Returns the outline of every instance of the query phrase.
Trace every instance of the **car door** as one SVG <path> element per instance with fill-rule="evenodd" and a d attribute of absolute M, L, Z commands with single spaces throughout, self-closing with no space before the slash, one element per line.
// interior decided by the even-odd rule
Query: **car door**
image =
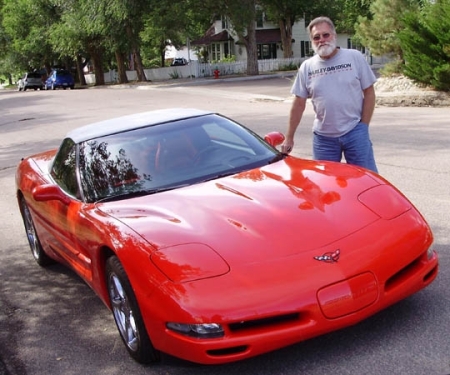
<path fill-rule="evenodd" d="M 92 281 L 92 262 L 87 243 L 94 244 L 97 237 L 89 216 L 84 213 L 92 209 L 94 205 L 85 203 L 80 199 L 76 173 L 76 146 L 70 139 L 66 139 L 60 149 L 55 159 L 51 174 L 54 180 L 58 185 L 66 199 L 57 199 L 47 201 L 45 210 L 41 210 L 41 218 L 47 227 L 46 231 L 48 235 L 45 242 L 50 246 L 52 251 L 56 253 L 87 281 Z"/>

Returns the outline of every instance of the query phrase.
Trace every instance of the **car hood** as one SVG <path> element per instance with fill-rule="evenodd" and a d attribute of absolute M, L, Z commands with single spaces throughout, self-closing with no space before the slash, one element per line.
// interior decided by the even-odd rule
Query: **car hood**
<path fill-rule="evenodd" d="M 375 176 L 361 169 L 337 163 L 322 163 L 289 157 L 284 160 L 267 166 L 223 178 L 153 195 L 99 204 L 100 209 L 124 223 L 149 242 L 157 250 L 182 244 L 202 244 L 212 249 L 229 263 L 234 261 L 245 262 L 263 256 L 267 259 L 283 257 L 325 246 L 366 226 L 381 218 L 357 199 L 360 193 L 379 184 Z"/>

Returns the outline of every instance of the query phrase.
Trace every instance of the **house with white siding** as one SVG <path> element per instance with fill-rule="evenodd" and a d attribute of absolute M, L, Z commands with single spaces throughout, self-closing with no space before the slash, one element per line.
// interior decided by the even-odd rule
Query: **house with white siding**
<path fill-rule="evenodd" d="M 239 41 L 239 38 L 232 28 L 226 17 L 218 17 L 207 31 L 202 38 L 196 40 L 191 42 L 191 46 L 196 47 L 202 51 L 198 54 L 203 57 L 205 61 L 212 62 L 220 61 L 234 56 L 237 61 L 242 61 L 247 59 L 247 54 L 243 43 Z M 266 18 L 263 12 L 257 12 L 256 29 L 256 40 L 258 55 L 258 60 L 283 58 L 283 54 L 280 29 L 277 25 Z M 307 28 L 309 20 L 301 19 L 294 24 L 292 28 L 292 47 L 293 55 L 290 57 L 300 58 L 304 58 L 312 55 L 312 49 Z M 350 36 L 346 34 L 338 34 L 337 40 L 338 44 L 341 48 L 353 48 Z"/>

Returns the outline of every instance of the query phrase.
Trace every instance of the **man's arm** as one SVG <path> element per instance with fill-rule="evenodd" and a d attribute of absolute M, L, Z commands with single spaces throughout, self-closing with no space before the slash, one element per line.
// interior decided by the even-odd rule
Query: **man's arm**
<path fill-rule="evenodd" d="M 362 112 L 361 118 L 361 122 L 365 123 L 365 124 L 369 125 L 370 122 L 374 111 L 376 101 L 375 90 L 373 85 L 363 90 L 364 96 Z"/>
<path fill-rule="evenodd" d="M 306 102 L 307 98 L 303 98 L 301 97 L 295 96 L 290 110 L 288 128 L 286 135 L 286 138 L 284 142 L 281 147 L 281 151 L 284 153 L 288 153 L 292 151 L 294 144 L 294 136 L 297 128 L 300 123 L 302 117 L 306 106 Z"/>

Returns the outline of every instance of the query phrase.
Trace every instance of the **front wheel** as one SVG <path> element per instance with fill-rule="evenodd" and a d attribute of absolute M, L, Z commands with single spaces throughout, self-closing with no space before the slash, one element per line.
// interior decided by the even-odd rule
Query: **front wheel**
<path fill-rule="evenodd" d="M 153 347 L 144 325 L 138 305 L 137 301 L 127 276 L 119 260 L 116 256 L 111 256 L 106 263 L 106 277 L 107 285 L 111 307 L 114 319 L 122 339 L 129 353 L 136 361 L 146 364 L 158 361 L 160 357 L 158 351 Z"/>
<path fill-rule="evenodd" d="M 42 247 L 34 225 L 30 210 L 26 202 L 24 197 L 21 197 L 20 202 L 20 209 L 27 237 L 32 254 L 37 263 L 41 266 L 44 267 L 56 262 L 46 254 Z"/>

